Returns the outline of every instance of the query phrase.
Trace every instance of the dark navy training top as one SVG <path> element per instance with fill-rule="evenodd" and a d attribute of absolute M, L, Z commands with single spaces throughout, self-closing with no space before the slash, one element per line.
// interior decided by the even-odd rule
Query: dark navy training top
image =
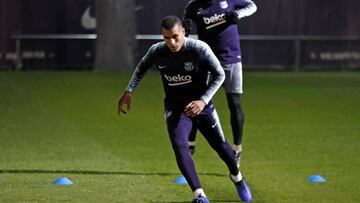
<path fill-rule="evenodd" d="M 188 38 L 185 37 L 184 46 L 177 52 L 173 54 L 164 42 L 160 42 L 153 45 L 139 62 L 126 90 L 130 92 L 133 92 L 149 68 L 155 65 L 161 74 L 163 86 L 165 94 L 164 104 L 166 109 L 171 110 L 183 110 L 188 103 L 195 100 L 202 100 L 208 105 L 215 93 L 219 88 L 225 79 L 225 75 L 220 63 L 208 45 L 202 41 Z M 211 79 L 209 81 L 209 74 L 211 75 Z"/>

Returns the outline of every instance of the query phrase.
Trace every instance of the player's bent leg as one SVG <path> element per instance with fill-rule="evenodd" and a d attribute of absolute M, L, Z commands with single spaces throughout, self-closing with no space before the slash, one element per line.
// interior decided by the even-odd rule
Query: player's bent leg
<path fill-rule="evenodd" d="M 168 133 L 170 138 L 175 155 L 178 167 L 188 183 L 192 190 L 193 191 L 201 187 L 200 181 L 199 181 L 192 158 L 188 150 L 188 138 L 190 131 L 192 127 L 192 120 L 187 117 L 181 112 L 166 112 L 166 121 Z"/>
<path fill-rule="evenodd" d="M 227 165 L 230 172 L 230 177 L 234 184 L 236 188 L 238 194 L 241 200 L 245 202 L 249 202 L 252 201 L 252 195 L 250 189 L 247 184 L 245 180 L 243 179 L 241 174 L 236 164 L 234 157 L 233 151 L 230 146 L 226 141 L 223 134 L 220 124 L 218 121 L 216 111 L 208 115 L 202 116 L 199 117 L 200 121 L 199 129 L 214 150 L 218 153 L 221 158 Z M 210 122 L 210 126 L 208 123 L 206 122 Z"/>
<path fill-rule="evenodd" d="M 238 194 L 241 200 L 248 202 L 252 201 L 252 197 L 250 189 L 247 184 L 245 180 L 243 179 L 241 174 L 236 164 L 234 157 L 233 151 L 230 146 L 226 141 L 215 109 L 210 113 L 203 115 L 198 116 L 199 125 L 198 126 L 199 131 L 202 133 L 211 146 L 218 154 L 221 158 L 227 165 L 230 172 L 230 177 L 234 184 L 236 188 Z"/>
<path fill-rule="evenodd" d="M 209 112 L 205 114 L 201 114 L 197 117 L 198 121 L 198 127 L 199 131 L 203 134 L 205 138 L 213 149 L 217 152 L 221 159 L 224 161 L 228 168 L 231 174 L 238 174 L 238 169 L 234 158 L 234 154 L 233 151 L 230 146 L 226 141 L 225 137 L 223 133 L 219 119 L 216 111 L 215 109 L 211 112 Z"/>

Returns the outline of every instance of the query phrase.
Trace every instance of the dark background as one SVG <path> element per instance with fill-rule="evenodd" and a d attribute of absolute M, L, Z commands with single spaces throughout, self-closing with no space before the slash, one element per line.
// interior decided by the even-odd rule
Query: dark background
<path fill-rule="evenodd" d="M 141 57 L 150 45 L 159 40 L 135 40 L 135 34 L 159 34 L 159 22 L 165 15 L 175 15 L 182 16 L 183 10 L 188 0 L 173 0 L 169 1 L 157 0 L 110 0 L 58 0 L 54 1 L 38 0 L 1 0 L 0 5 L 0 69 L 11 70 L 16 66 L 16 46 L 14 34 L 97 34 L 97 40 L 73 39 L 22 39 L 20 44 L 22 69 L 26 70 L 39 69 L 57 69 L 61 70 L 84 69 L 132 69 L 137 60 Z M 255 0 L 258 10 L 255 14 L 242 20 L 239 24 L 239 28 L 245 69 L 314 70 L 360 70 L 360 14 L 358 10 L 360 6 L 360 1 L 356 0 L 301 0 Z M 90 15 L 97 18 L 97 27 L 93 29 L 86 28 L 80 23 L 85 10 L 90 7 Z"/>

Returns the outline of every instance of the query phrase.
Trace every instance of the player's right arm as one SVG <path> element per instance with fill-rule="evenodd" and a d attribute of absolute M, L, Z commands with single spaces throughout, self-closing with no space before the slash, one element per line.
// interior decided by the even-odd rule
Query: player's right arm
<path fill-rule="evenodd" d="M 148 51 L 138 64 L 130 80 L 126 89 L 123 93 L 118 102 L 118 116 L 121 112 L 122 113 L 126 114 L 130 110 L 131 106 L 131 100 L 132 94 L 135 90 L 138 85 L 145 75 L 148 70 L 153 64 L 156 46 L 154 44 Z M 127 110 L 126 111 L 124 107 L 125 105 L 127 106 Z"/>
<path fill-rule="evenodd" d="M 225 18 L 228 23 L 232 23 L 236 24 L 240 19 L 251 15 L 257 11 L 257 7 L 255 3 L 251 0 L 234 0 L 234 10 L 228 11 L 225 14 Z"/>
<path fill-rule="evenodd" d="M 118 115 L 120 115 L 120 113 L 124 113 L 125 114 L 130 111 L 131 103 L 131 99 L 132 93 L 128 92 L 129 91 L 124 91 L 123 95 L 120 98 L 118 102 Z M 125 104 L 127 106 L 127 110 L 124 109 Z"/>

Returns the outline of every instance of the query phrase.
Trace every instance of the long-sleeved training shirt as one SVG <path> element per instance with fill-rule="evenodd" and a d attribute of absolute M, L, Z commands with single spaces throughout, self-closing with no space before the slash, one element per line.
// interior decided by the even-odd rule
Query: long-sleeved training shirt
<path fill-rule="evenodd" d="M 138 64 L 126 89 L 128 92 L 133 92 L 150 67 L 155 65 L 161 74 L 162 82 L 165 94 L 164 104 L 166 109 L 171 110 L 183 110 L 188 103 L 195 100 L 203 100 L 206 104 L 210 103 L 213 96 L 225 79 L 225 75 L 223 70 L 219 61 L 207 44 L 199 40 L 191 39 L 185 37 L 184 46 L 176 53 L 170 51 L 165 42 L 160 42 L 152 45 L 148 51 Z M 211 76 L 209 80 L 209 72 Z"/>

